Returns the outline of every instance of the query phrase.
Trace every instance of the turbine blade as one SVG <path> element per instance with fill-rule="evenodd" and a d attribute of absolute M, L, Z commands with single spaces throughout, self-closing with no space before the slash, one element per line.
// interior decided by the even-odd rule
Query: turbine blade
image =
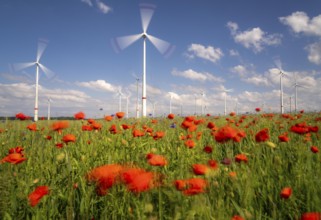
<path fill-rule="evenodd" d="M 282 64 L 280 59 L 276 59 L 274 62 L 277 68 L 281 71 L 282 71 Z"/>
<path fill-rule="evenodd" d="M 150 22 L 153 15 L 154 11 L 156 7 L 155 5 L 151 4 L 142 3 L 141 5 L 140 3 L 140 11 L 142 24 L 143 32 L 146 33 Z"/>
<path fill-rule="evenodd" d="M 147 35 L 147 37 L 151 42 L 158 50 L 159 52 L 165 56 L 170 56 L 170 54 L 174 51 L 175 47 L 169 43 L 165 41 L 155 37 L 151 35 Z"/>
<path fill-rule="evenodd" d="M 40 39 L 38 43 L 37 54 L 36 62 L 37 61 L 38 63 L 43 53 L 47 46 L 48 43 L 49 42 L 43 39 Z"/>
<path fill-rule="evenodd" d="M 44 64 L 39 63 L 39 66 L 43 71 L 47 77 L 47 78 L 51 79 L 55 74 L 55 73 L 43 65 Z"/>
<path fill-rule="evenodd" d="M 124 49 L 132 44 L 140 38 L 142 37 L 142 34 L 135 34 L 137 35 L 132 35 L 120 37 L 114 39 L 113 38 L 111 42 L 114 49 L 117 53 Z"/>
<path fill-rule="evenodd" d="M 35 65 L 35 62 L 30 62 L 26 63 L 17 63 L 12 65 L 14 71 L 19 71 L 32 66 Z"/>

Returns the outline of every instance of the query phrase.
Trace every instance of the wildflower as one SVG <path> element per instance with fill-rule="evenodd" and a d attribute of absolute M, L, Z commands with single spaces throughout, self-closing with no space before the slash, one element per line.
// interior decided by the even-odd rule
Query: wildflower
<path fill-rule="evenodd" d="M 169 113 L 171 114 L 168 114 L 167 118 L 172 120 L 173 118 L 174 120 L 175 116 L 173 113 Z"/>
<path fill-rule="evenodd" d="M 145 135 L 146 134 L 142 131 L 135 129 L 134 131 L 133 129 L 132 135 L 133 133 L 133 137 L 141 137 Z"/>
<path fill-rule="evenodd" d="M 126 124 L 122 124 L 122 128 L 125 130 L 132 128 L 131 127 L 131 126 Z"/>
<path fill-rule="evenodd" d="M 109 115 L 107 116 L 106 116 L 103 118 L 107 121 L 111 121 L 113 118 L 113 116 Z"/>
<path fill-rule="evenodd" d="M 219 166 L 218 162 L 215 160 L 210 159 L 208 162 L 208 166 L 209 165 L 211 169 L 217 169 Z"/>
<path fill-rule="evenodd" d="M 183 180 L 178 180 L 174 181 L 174 184 L 177 190 L 181 190 L 180 191 L 185 189 L 187 185 L 187 181 Z"/>
<path fill-rule="evenodd" d="M 62 130 L 69 127 L 69 122 L 67 121 L 57 121 L 59 122 L 55 122 L 51 125 L 52 129 L 52 130 L 57 131 L 60 135 L 62 132 Z"/>
<path fill-rule="evenodd" d="M 91 125 L 94 130 L 101 130 L 102 126 L 103 125 L 97 122 L 93 122 L 95 123 L 91 123 L 93 124 Z"/>
<path fill-rule="evenodd" d="M 20 112 L 21 113 L 16 114 L 16 118 L 20 120 L 24 120 L 29 119 L 27 118 L 29 117 L 24 114 Z"/>
<path fill-rule="evenodd" d="M 232 161 L 231 160 L 230 158 L 225 158 L 220 162 L 225 165 L 230 165 Z"/>
<path fill-rule="evenodd" d="M 82 131 L 92 131 L 93 127 L 92 129 L 92 126 L 88 125 L 83 125 L 82 127 Z"/>
<path fill-rule="evenodd" d="M 153 184 L 152 185 L 153 181 L 154 174 L 151 172 L 142 172 L 144 173 L 137 174 L 133 179 L 127 186 L 129 191 L 137 193 L 143 192 L 148 190 L 152 188 Z"/>
<path fill-rule="evenodd" d="M 244 218 L 238 215 L 234 215 L 231 219 L 232 220 L 244 220 Z"/>
<path fill-rule="evenodd" d="M 21 163 L 27 159 L 20 153 L 18 153 L 14 152 L 16 153 L 11 153 L 5 157 L 0 161 L 0 163 L 4 163 L 7 162 L 13 164 L 17 164 Z"/>
<path fill-rule="evenodd" d="M 288 137 L 288 133 L 286 132 L 278 136 L 279 141 L 282 142 L 287 142 L 291 139 Z"/>
<path fill-rule="evenodd" d="M 52 136 L 48 135 L 45 137 L 47 140 L 51 140 L 52 138 Z"/>
<path fill-rule="evenodd" d="M 230 115 L 232 117 L 233 117 L 237 114 L 234 112 L 230 112 L 229 116 Z"/>
<path fill-rule="evenodd" d="M 86 177 L 89 182 L 96 182 L 97 189 L 97 193 L 100 195 L 104 195 L 106 194 L 108 189 L 110 188 L 115 184 L 123 169 L 124 168 L 120 165 L 116 164 L 107 164 L 109 165 L 105 165 L 94 168 L 93 170 L 88 173 Z"/>
<path fill-rule="evenodd" d="M 85 119 L 85 114 L 83 112 L 79 112 L 75 114 L 74 113 L 74 117 L 76 120 L 80 120 Z"/>
<path fill-rule="evenodd" d="M 261 110 L 262 109 L 258 107 L 256 108 L 255 109 L 256 112 L 260 112 Z"/>
<path fill-rule="evenodd" d="M 313 153 L 318 153 L 319 151 L 319 149 L 315 146 L 311 146 L 311 148 L 310 148 Z"/>
<path fill-rule="evenodd" d="M 201 178 L 192 178 L 187 180 L 187 189 L 186 189 L 182 192 L 186 195 L 194 195 L 202 193 L 206 192 L 205 191 L 206 186 L 207 188 L 207 181 Z"/>
<path fill-rule="evenodd" d="M 233 171 L 231 171 L 230 173 L 229 171 L 229 176 L 232 178 L 236 178 L 237 177 L 237 173 Z"/>
<path fill-rule="evenodd" d="M 195 143 L 193 140 L 189 139 L 190 140 L 185 141 L 185 143 L 184 143 L 186 147 L 190 148 L 194 148 L 196 144 Z"/>
<path fill-rule="evenodd" d="M 287 199 L 291 196 L 292 192 L 292 189 L 289 187 L 284 187 L 281 191 L 280 196 L 282 197 L 280 198 Z"/>
<path fill-rule="evenodd" d="M 263 129 L 256 134 L 255 137 L 256 142 L 263 142 L 267 141 L 270 137 L 269 134 L 269 130 L 266 128 Z"/>
<path fill-rule="evenodd" d="M 155 132 L 153 136 L 153 139 L 156 140 L 163 138 L 165 134 L 165 132 L 161 131 L 157 131 L 159 132 Z"/>
<path fill-rule="evenodd" d="M 214 122 L 208 122 L 207 127 L 208 128 L 212 130 L 214 130 L 216 128 L 216 124 L 215 126 Z"/>
<path fill-rule="evenodd" d="M 195 175 L 204 175 L 209 172 L 209 168 L 210 169 L 207 165 L 199 164 L 193 164 L 192 167 L 193 167 L 193 171 Z"/>
<path fill-rule="evenodd" d="M 33 124 L 29 124 L 27 127 L 28 130 L 33 131 L 37 131 L 37 127 L 36 123 L 31 123 Z"/>
<path fill-rule="evenodd" d="M 55 144 L 55 146 L 59 149 L 63 147 L 63 143 L 59 143 Z"/>
<path fill-rule="evenodd" d="M 147 154 L 148 163 L 153 166 L 165 166 L 167 164 L 167 160 L 163 156 L 154 154 L 152 153 L 148 153 L 150 154 Z"/>
<path fill-rule="evenodd" d="M 63 142 L 67 143 L 71 142 L 75 142 L 76 141 L 76 137 L 72 134 L 69 134 L 65 135 L 62 139 Z"/>
<path fill-rule="evenodd" d="M 211 146 L 205 146 L 203 149 L 203 151 L 209 154 L 211 154 L 213 150 Z"/>
<path fill-rule="evenodd" d="M 118 112 L 117 111 L 116 116 L 118 119 L 122 119 L 125 115 L 125 113 L 123 112 Z"/>
<path fill-rule="evenodd" d="M 246 163 L 248 162 L 248 159 L 246 155 L 244 154 L 237 154 L 235 157 L 235 161 L 239 163 L 243 162 Z"/>
<path fill-rule="evenodd" d="M 134 179 L 136 176 L 145 172 L 146 172 L 146 171 L 140 168 L 135 168 L 136 167 L 132 168 L 127 168 L 122 171 L 121 176 L 122 181 L 126 184 L 130 184 Z"/>
<path fill-rule="evenodd" d="M 112 134 L 117 134 L 118 133 L 117 128 L 115 124 L 112 124 L 110 128 L 109 127 L 109 132 Z"/>
<path fill-rule="evenodd" d="M 235 142 L 240 142 L 242 138 L 246 136 L 245 132 L 241 131 L 238 130 L 228 125 L 221 127 L 215 134 L 214 132 L 214 137 L 217 142 L 222 143 L 226 142 L 230 140 L 232 140 Z"/>
<path fill-rule="evenodd" d="M 305 213 L 301 215 L 301 219 L 299 220 L 321 220 L 321 213 L 319 212 L 309 212 Z"/>
<path fill-rule="evenodd" d="M 32 207 L 36 206 L 38 204 L 42 197 L 49 194 L 49 190 L 48 186 L 38 186 L 33 192 L 28 195 L 29 203 Z"/>

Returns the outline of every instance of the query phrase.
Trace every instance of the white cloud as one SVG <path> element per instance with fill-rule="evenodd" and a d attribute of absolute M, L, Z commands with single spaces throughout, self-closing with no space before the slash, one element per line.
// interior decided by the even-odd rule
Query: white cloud
<path fill-rule="evenodd" d="M 102 13 L 106 14 L 110 12 L 111 10 L 111 8 L 107 5 L 101 1 L 97 0 L 96 3 L 98 8 Z"/>
<path fill-rule="evenodd" d="M 254 75 L 256 76 L 249 77 L 245 79 L 244 80 L 244 81 L 257 86 L 263 85 L 264 86 L 269 86 L 270 84 L 267 78 L 261 75 Z"/>
<path fill-rule="evenodd" d="M 190 69 L 183 71 L 179 71 L 174 69 L 173 71 L 172 69 L 172 75 L 177 76 L 183 77 L 188 79 L 195 80 L 203 82 L 207 81 L 216 82 L 224 82 L 224 79 L 215 76 L 211 74 L 206 72 L 204 73 L 197 72 L 191 69 Z"/>
<path fill-rule="evenodd" d="M 118 87 L 106 82 L 105 80 L 95 80 L 97 81 L 81 82 L 76 82 L 75 84 L 79 86 L 88 88 L 94 90 L 99 91 L 116 92 L 118 89 Z"/>
<path fill-rule="evenodd" d="M 238 25 L 233 22 L 229 22 L 228 21 L 227 26 L 230 30 L 231 34 L 233 37 L 235 42 L 240 44 L 244 46 L 245 48 L 252 49 L 255 53 L 260 52 L 264 49 L 265 46 L 278 45 L 281 43 L 281 39 L 282 35 L 280 34 L 267 34 L 266 32 L 262 31 L 260 27 L 253 28 L 249 30 L 243 31 L 239 31 Z"/>
<path fill-rule="evenodd" d="M 321 36 L 321 14 L 317 16 L 310 19 L 306 13 L 301 11 L 297 11 L 288 16 L 279 18 L 280 22 L 290 27 L 294 33 L 302 33 L 308 35 Z"/>
<path fill-rule="evenodd" d="M 186 55 L 191 58 L 198 57 L 203 59 L 208 60 L 214 63 L 215 63 L 220 60 L 223 55 L 224 55 L 221 49 L 219 48 L 215 48 L 211 46 L 208 46 L 206 47 L 200 44 L 191 44 L 188 48 L 188 52 L 190 52 Z"/>
<path fill-rule="evenodd" d="M 236 73 L 242 77 L 246 75 L 248 72 L 248 70 L 242 65 L 238 65 L 236 66 L 235 66 L 230 69 L 232 71 L 230 72 Z"/>
<path fill-rule="evenodd" d="M 96 0 L 95 3 L 95 4 L 100 12 L 104 13 L 105 14 L 110 13 L 108 12 L 112 11 L 112 8 L 107 5 L 100 0 Z M 82 0 L 80 1 L 86 4 L 91 7 L 93 7 L 94 6 L 93 1 L 94 0 Z"/>
<path fill-rule="evenodd" d="M 319 42 L 317 42 L 306 46 L 305 48 L 308 52 L 308 60 L 312 63 L 319 65 L 321 64 L 321 41 Z"/>
<path fill-rule="evenodd" d="M 232 49 L 230 50 L 229 51 L 229 55 L 232 56 L 239 56 L 239 52 L 236 50 Z"/>
<path fill-rule="evenodd" d="M 81 0 L 81 2 L 83 2 L 87 4 L 91 7 L 93 6 L 93 4 L 91 0 Z"/>

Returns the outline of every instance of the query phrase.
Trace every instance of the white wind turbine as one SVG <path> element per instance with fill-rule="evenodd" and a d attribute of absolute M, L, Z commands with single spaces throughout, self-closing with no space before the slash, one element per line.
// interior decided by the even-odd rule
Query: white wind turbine
<path fill-rule="evenodd" d="M 232 92 L 234 90 L 232 89 L 223 89 L 224 95 L 224 115 L 228 114 L 227 113 L 227 94 L 228 92 Z"/>
<path fill-rule="evenodd" d="M 128 90 L 126 96 L 125 94 L 126 102 L 126 118 L 130 117 L 129 116 L 129 99 L 131 95 L 131 94 Z"/>
<path fill-rule="evenodd" d="M 128 36 L 120 37 L 113 39 L 113 44 L 117 52 L 118 51 L 124 49 L 132 44 L 136 41 L 142 38 L 143 40 L 143 66 L 142 89 L 142 116 L 146 118 L 146 98 L 147 100 L 146 91 L 146 39 L 149 39 L 152 44 L 156 47 L 161 54 L 168 54 L 168 55 L 172 52 L 174 47 L 166 41 L 162 40 L 151 35 L 147 34 L 147 29 L 153 14 L 156 7 L 150 4 L 140 4 L 140 11 L 142 22 L 143 33 Z"/>
<path fill-rule="evenodd" d="M 295 114 L 297 111 L 297 87 L 306 88 L 303 86 L 298 84 L 297 81 L 297 76 L 295 73 L 294 78 L 295 78 L 295 82 L 293 86 L 295 87 Z"/>
<path fill-rule="evenodd" d="M 205 92 L 203 91 L 202 90 L 200 94 L 201 96 L 201 114 L 204 115 L 204 102 Z"/>
<path fill-rule="evenodd" d="M 118 111 L 121 112 L 122 110 L 122 99 L 123 93 L 121 91 L 121 87 L 119 87 L 117 93 L 119 97 L 119 102 Z"/>
<path fill-rule="evenodd" d="M 50 120 L 51 108 L 51 101 L 52 101 L 50 97 L 47 99 L 48 103 L 48 107 L 47 120 L 49 121 Z"/>
<path fill-rule="evenodd" d="M 46 48 L 47 44 L 47 41 L 43 40 L 39 40 L 38 44 L 36 60 L 35 62 L 23 63 L 14 64 L 14 69 L 17 71 L 23 70 L 24 69 L 35 65 L 36 67 L 36 79 L 35 90 L 36 88 L 35 94 L 35 98 L 34 117 L 34 121 L 38 121 L 38 93 L 39 75 L 39 71 L 40 69 L 45 73 L 48 78 L 51 78 L 54 74 L 54 73 L 42 64 L 40 62 L 40 58 L 41 58 L 43 53 Z"/>
<path fill-rule="evenodd" d="M 279 69 L 280 81 L 280 111 L 282 115 L 284 112 L 284 108 L 283 93 L 283 82 L 282 80 L 284 76 L 284 70 L 283 72 L 281 62 L 280 60 L 276 60 L 275 63 L 278 69 Z"/>
<path fill-rule="evenodd" d="M 132 74 L 136 81 L 136 118 L 139 118 L 139 78 L 136 74 Z"/>

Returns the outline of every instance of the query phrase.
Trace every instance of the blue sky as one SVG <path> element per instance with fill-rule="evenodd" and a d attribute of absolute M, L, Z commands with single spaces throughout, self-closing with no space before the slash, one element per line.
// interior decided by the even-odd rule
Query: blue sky
<path fill-rule="evenodd" d="M 38 41 L 47 46 L 39 62 L 54 72 L 48 77 L 41 71 L 39 85 L 39 116 L 47 116 L 47 101 L 50 96 L 52 116 L 70 116 L 79 111 L 84 111 L 88 117 L 100 117 L 105 114 L 111 114 L 119 110 L 119 90 L 123 94 L 121 98 L 121 110 L 126 111 L 127 96 L 129 105 L 129 116 L 135 116 L 136 100 L 136 75 L 141 81 L 143 56 L 143 41 L 140 39 L 123 50 L 115 51 L 111 41 L 123 36 L 142 33 L 140 10 L 140 3 L 156 5 L 147 33 L 166 41 L 176 49 L 168 56 L 160 53 L 151 43 L 147 41 L 147 112 L 158 116 L 169 113 L 170 99 L 173 113 L 194 114 L 206 113 L 215 114 L 224 114 L 224 89 L 233 89 L 227 95 L 227 111 L 250 112 L 256 107 L 261 107 L 266 111 L 280 111 L 279 100 L 279 69 L 286 73 L 283 79 L 285 111 L 294 110 L 295 78 L 302 87 L 298 87 L 297 108 L 309 111 L 320 110 L 321 102 L 321 1 L 264 0 L 260 1 L 248 0 L 237 1 L 227 0 L 184 0 L 140 1 L 130 0 L 2 0 L 0 3 L 0 25 L 1 29 L 0 50 L 0 115 L 10 116 L 20 112 L 33 116 L 35 89 L 35 67 L 19 70 L 17 63 L 36 61 Z M 139 103 L 141 100 L 141 84 L 139 84 Z"/>

